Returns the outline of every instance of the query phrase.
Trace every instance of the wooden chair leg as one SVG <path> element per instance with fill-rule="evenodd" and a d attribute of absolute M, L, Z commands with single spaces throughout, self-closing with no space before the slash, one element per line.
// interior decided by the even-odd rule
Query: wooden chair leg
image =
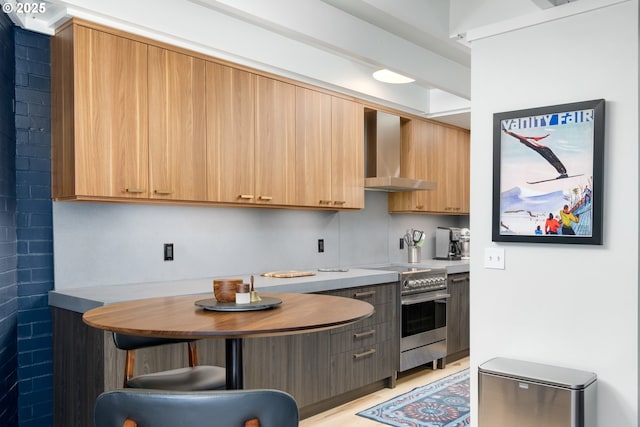
<path fill-rule="evenodd" d="M 192 367 L 198 366 L 198 357 L 197 346 L 195 341 L 193 341 L 188 343 L 188 348 L 189 354 L 188 352 L 189 360 L 189 366 Z"/>
<path fill-rule="evenodd" d="M 124 380 L 123 387 L 126 388 L 127 386 L 127 382 L 133 377 L 134 369 L 135 358 L 135 354 L 133 350 L 127 350 L 126 353 Z"/>

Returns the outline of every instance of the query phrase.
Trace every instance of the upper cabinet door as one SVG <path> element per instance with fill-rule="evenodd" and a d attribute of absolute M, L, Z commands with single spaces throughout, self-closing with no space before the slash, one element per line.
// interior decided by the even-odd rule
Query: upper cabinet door
<path fill-rule="evenodd" d="M 274 79 L 258 76 L 256 88 L 256 123 L 255 146 L 255 187 L 256 203 L 263 204 L 286 205 L 293 199 L 295 176 L 294 162 L 295 158 L 295 86 Z"/>
<path fill-rule="evenodd" d="M 449 137 L 450 142 L 448 149 L 450 158 L 455 159 L 455 171 L 449 174 L 449 179 L 448 183 L 450 187 L 458 189 L 457 191 L 448 192 L 448 197 L 445 203 L 445 212 L 464 214 L 469 213 L 470 197 L 470 133 L 461 129 L 450 129 L 451 133 Z"/>
<path fill-rule="evenodd" d="M 74 136 L 64 143 L 74 152 L 75 172 L 75 195 L 114 197 L 148 197 L 148 127 L 147 104 L 147 45 L 100 31 L 74 25 L 73 55 L 74 63 L 74 89 L 72 93 L 74 105 Z"/>
<path fill-rule="evenodd" d="M 208 196 L 206 200 L 236 203 L 241 202 L 254 203 L 256 198 L 254 180 L 255 100 L 255 75 L 248 72 L 211 62 L 206 63 L 207 154 L 207 174 Z"/>
<path fill-rule="evenodd" d="M 332 97 L 332 142 L 331 146 L 332 158 L 332 166 L 331 173 L 332 183 L 331 190 L 333 206 L 339 208 L 364 208 L 364 110 L 362 104 L 340 98 Z"/>
<path fill-rule="evenodd" d="M 437 147 L 435 135 L 437 131 L 437 127 L 430 122 L 414 120 L 412 124 L 413 126 L 413 152 L 411 156 L 415 173 L 415 178 L 433 182 L 436 182 L 436 191 L 440 183 L 437 179 L 438 170 L 446 166 L 443 162 L 443 159 L 436 153 Z M 431 207 L 431 199 L 435 190 L 419 191 L 408 193 L 412 201 L 412 210 L 419 211 L 429 211 Z"/>
<path fill-rule="evenodd" d="M 178 200 L 206 200 L 206 115 L 205 92 L 205 61 L 182 54 L 155 47 L 148 46 L 149 124 L 150 176 L 150 198 Z"/>
<path fill-rule="evenodd" d="M 309 206 L 332 207 L 331 182 L 332 171 L 331 166 L 331 119 L 332 97 L 326 94 L 300 87 L 296 87 L 296 152 L 295 165 L 296 169 L 295 182 L 296 187 L 294 205 Z"/>

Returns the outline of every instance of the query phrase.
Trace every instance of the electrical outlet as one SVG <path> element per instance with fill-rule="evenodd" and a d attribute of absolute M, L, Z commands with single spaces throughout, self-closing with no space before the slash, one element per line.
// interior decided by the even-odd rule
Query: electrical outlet
<path fill-rule="evenodd" d="M 174 252 L 173 243 L 165 243 L 164 246 L 164 261 L 173 261 L 174 259 Z"/>
<path fill-rule="evenodd" d="M 505 269 L 505 255 L 504 248 L 485 248 L 484 260 L 484 264 L 485 268 L 494 269 Z"/>
<path fill-rule="evenodd" d="M 320 253 L 324 253 L 324 239 L 318 239 L 318 252 Z"/>

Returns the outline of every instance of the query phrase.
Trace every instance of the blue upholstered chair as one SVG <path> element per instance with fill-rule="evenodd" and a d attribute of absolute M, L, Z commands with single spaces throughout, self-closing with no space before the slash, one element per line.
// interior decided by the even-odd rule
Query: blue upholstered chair
<path fill-rule="evenodd" d="M 215 427 L 297 427 L 299 422 L 299 414 L 296 402 L 292 396 L 284 392 L 276 390 L 238 390 L 191 392 L 173 392 L 157 390 L 129 389 L 119 389 L 102 393 L 95 402 L 94 415 L 95 427 L 178 427 L 182 426 Z"/>
<path fill-rule="evenodd" d="M 128 388 L 159 389 L 163 390 L 182 391 L 220 390 L 225 388 L 226 378 L 226 372 L 223 367 L 215 366 L 199 365 L 196 340 L 144 337 L 113 333 L 113 337 L 116 347 L 127 352 L 126 356 L 124 380 L 123 387 Z M 189 367 L 168 370 L 138 375 L 134 375 L 135 350 L 149 347 L 172 344 L 185 343 L 189 353 Z"/>

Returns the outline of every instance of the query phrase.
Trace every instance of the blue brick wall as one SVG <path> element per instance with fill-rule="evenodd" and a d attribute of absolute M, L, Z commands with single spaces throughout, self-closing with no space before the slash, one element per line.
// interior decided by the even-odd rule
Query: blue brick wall
<path fill-rule="evenodd" d="M 17 343 L 19 399 L 19 427 L 44 427 L 52 425 L 52 334 L 51 311 L 48 305 L 48 291 L 53 289 L 53 248 L 50 149 L 51 144 L 50 105 L 50 60 L 49 37 L 15 27 L 15 171 L 18 299 L 17 324 Z"/>
<path fill-rule="evenodd" d="M 14 84 L 15 66 L 14 27 L 9 18 L 4 14 L 0 14 L 0 426 L 14 426 L 18 425 L 17 328 L 17 314 L 18 308 L 16 214 L 15 166 L 15 130 L 13 109 L 15 88 Z"/>

